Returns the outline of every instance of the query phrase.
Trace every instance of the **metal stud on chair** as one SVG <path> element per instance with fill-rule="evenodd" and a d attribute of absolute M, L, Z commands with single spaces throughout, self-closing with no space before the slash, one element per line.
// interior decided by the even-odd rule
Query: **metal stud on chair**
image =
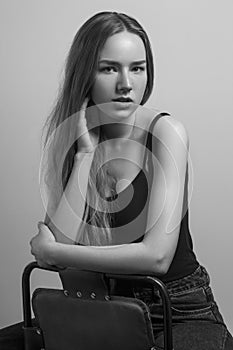
<path fill-rule="evenodd" d="M 90 295 L 92 299 L 95 299 L 96 297 L 96 295 L 93 291 Z"/>

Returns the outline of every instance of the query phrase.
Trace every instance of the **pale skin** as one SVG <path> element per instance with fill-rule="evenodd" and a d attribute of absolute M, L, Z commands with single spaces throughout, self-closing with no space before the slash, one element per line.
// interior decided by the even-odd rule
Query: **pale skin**
<path fill-rule="evenodd" d="M 167 272 L 175 253 L 179 235 L 180 226 L 174 224 L 181 221 L 184 187 L 189 145 L 188 136 L 185 128 L 181 122 L 169 117 L 163 117 L 154 125 L 153 134 L 161 143 L 152 142 L 152 151 L 157 161 L 153 161 L 154 172 L 156 176 L 153 180 L 150 190 L 150 195 L 147 219 L 149 229 L 144 235 L 142 242 L 136 243 L 128 243 L 105 246 L 84 246 L 74 245 L 55 238 L 54 233 L 42 221 L 38 225 L 39 232 L 31 241 L 31 251 L 40 265 L 45 267 L 53 265 L 65 268 L 70 267 L 88 270 L 115 273 L 129 273 L 157 275 L 162 275 Z M 102 51 L 95 82 L 92 91 L 92 98 L 95 103 L 107 103 L 120 95 L 131 95 L 135 104 L 140 104 L 146 85 L 146 52 L 141 38 L 133 33 L 122 32 L 109 37 Z M 110 123 L 105 129 L 106 134 L 109 138 L 114 136 L 114 142 L 108 144 L 113 152 L 125 152 L 128 134 L 132 135 L 132 131 L 128 124 L 124 124 L 124 120 L 130 123 L 133 114 L 129 115 L 126 110 L 113 109 L 112 120 L 120 121 L 119 127 L 112 128 Z M 127 183 L 132 181 L 138 171 L 137 167 L 127 166 L 125 161 L 121 163 L 124 174 L 117 172 L 119 162 L 119 158 L 115 164 L 112 160 L 111 168 L 119 182 L 118 191 L 123 190 Z M 95 147 L 95 140 L 93 135 L 87 133 L 84 138 L 80 138 L 79 150 L 81 158 L 83 153 L 87 153 L 91 155 Z M 137 158 L 140 165 L 143 154 L 133 154 L 134 150 L 130 148 L 127 159 Z M 88 101 L 86 98 L 79 116 L 85 128 L 85 109 Z M 136 123 L 141 123 L 146 131 L 150 122 L 149 116 L 146 120 L 137 120 Z M 158 167 L 158 163 L 165 173 L 166 187 L 164 183 L 164 178 Z M 166 193 L 166 200 L 163 202 L 164 194 L 163 189 Z M 155 216 L 159 218 L 152 226 Z M 142 143 L 144 139 L 143 132 L 141 138 Z M 105 118 L 104 113 L 100 118 Z"/>

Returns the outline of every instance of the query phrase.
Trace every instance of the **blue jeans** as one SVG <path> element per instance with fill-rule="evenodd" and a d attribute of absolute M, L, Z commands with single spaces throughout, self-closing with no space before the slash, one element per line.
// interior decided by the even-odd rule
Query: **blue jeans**
<path fill-rule="evenodd" d="M 221 315 L 209 284 L 210 282 L 209 274 L 204 267 L 200 265 L 193 273 L 180 279 L 165 283 L 170 297 L 172 310 L 173 340 L 174 350 L 218 350 L 222 349 L 229 350 L 233 350 L 233 339 L 227 328 Z M 150 312 L 154 335 L 158 348 L 163 347 L 163 321 L 162 302 L 160 297 L 158 291 L 154 291 L 150 288 L 139 287 L 132 290 L 135 297 L 140 299 L 148 305 Z"/>

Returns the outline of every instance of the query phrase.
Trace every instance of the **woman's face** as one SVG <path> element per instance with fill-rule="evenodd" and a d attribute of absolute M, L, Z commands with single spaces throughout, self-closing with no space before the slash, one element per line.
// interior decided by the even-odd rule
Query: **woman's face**
<path fill-rule="evenodd" d="M 111 108 L 111 117 L 127 117 L 135 108 L 134 104 L 139 105 L 143 97 L 147 84 L 146 53 L 143 41 L 138 35 L 126 31 L 115 34 L 108 38 L 100 54 L 95 80 L 91 92 L 92 99 L 96 105 L 107 103 Z M 113 100 L 118 99 L 122 97 L 130 98 L 132 102 L 119 102 Z"/>

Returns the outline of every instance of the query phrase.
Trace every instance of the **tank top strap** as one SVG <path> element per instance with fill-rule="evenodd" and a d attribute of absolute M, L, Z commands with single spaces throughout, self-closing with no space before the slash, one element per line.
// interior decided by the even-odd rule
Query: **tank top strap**
<path fill-rule="evenodd" d="M 160 112 L 160 113 L 155 115 L 152 120 L 152 122 L 151 122 L 147 132 L 147 136 L 146 145 L 147 151 L 144 158 L 143 167 L 144 171 L 146 168 L 146 166 L 148 150 L 152 151 L 152 133 L 154 126 L 159 119 L 164 116 L 170 116 L 170 114 L 165 112 Z M 149 160 L 148 165 L 148 172 L 152 172 L 152 162 L 153 161 Z M 133 243 L 137 243 L 142 241 L 144 236 L 144 234 L 137 239 L 132 242 Z M 150 154 L 149 157 L 151 156 Z M 148 179 L 147 180 L 148 182 Z"/>
<path fill-rule="evenodd" d="M 148 135 L 146 143 L 146 147 L 150 150 L 152 150 L 152 133 L 154 126 L 159 119 L 164 116 L 170 116 L 170 114 L 166 112 L 161 112 L 155 116 L 150 124 L 148 131 Z"/>
<path fill-rule="evenodd" d="M 145 146 L 146 146 L 146 150 L 143 163 L 143 169 L 148 169 L 148 173 L 151 169 L 152 172 L 151 165 L 152 167 L 151 157 L 152 155 L 149 153 L 152 152 L 152 140 L 153 130 L 154 126 L 159 119 L 164 116 L 170 116 L 170 114 L 166 112 L 161 112 L 155 116 L 150 124 L 149 128 L 147 132 L 147 138 Z M 148 165 L 148 167 L 146 167 L 146 162 Z"/>

